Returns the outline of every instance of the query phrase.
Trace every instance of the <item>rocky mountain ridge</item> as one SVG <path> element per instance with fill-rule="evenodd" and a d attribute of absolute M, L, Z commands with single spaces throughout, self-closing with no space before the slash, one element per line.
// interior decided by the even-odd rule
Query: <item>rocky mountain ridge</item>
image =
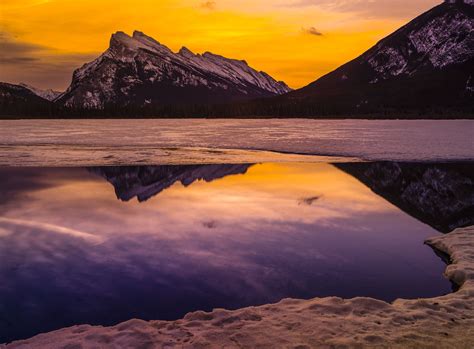
<path fill-rule="evenodd" d="M 244 61 L 230 59 L 207 52 L 201 55 L 193 53 L 184 47 L 177 53 L 172 52 L 169 48 L 141 32 L 135 31 L 131 37 L 121 31 L 112 35 L 109 48 L 98 58 L 75 71 L 70 87 L 58 98 L 57 102 L 69 107 L 102 108 L 108 105 L 131 105 L 140 106 L 181 103 L 219 103 L 263 97 L 269 97 L 285 93 L 291 90 L 285 83 L 276 81 L 266 73 L 254 70 Z"/>
<path fill-rule="evenodd" d="M 254 70 L 244 61 L 230 59 L 210 53 L 196 54 L 184 47 L 176 53 L 149 36 L 137 31 L 130 36 L 120 31 L 112 35 L 109 48 L 98 58 L 76 70 L 69 88 L 56 98 L 50 94 L 34 93 L 54 101 L 54 112 L 69 117 L 239 117 L 342 117 L 407 118 L 474 118 L 474 0 L 449 0 L 424 13 L 382 40 L 363 54 L 303 88 L 293 91 L 284 83 L 276 81 L 266 73 Z M 15 97 L 11 88 L 2 103 L 9 107 L 0 109 L 0 114 L 22 114 L 25 107 L 15 105 L 16 101 L 23 100 L 22 96 Z M 35 111 L 35 106 L 26 109 Z"/>

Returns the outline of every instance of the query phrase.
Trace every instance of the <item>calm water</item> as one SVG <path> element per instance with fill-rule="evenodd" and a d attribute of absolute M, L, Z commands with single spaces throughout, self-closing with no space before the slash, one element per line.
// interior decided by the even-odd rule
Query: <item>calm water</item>
<path fill-rule="evenodd" d="M 430 297 L 451 292 L 451 285 L 443 276 L 445 265 L 422 241 L 440 233 L 405 213 L 335 166 L 321 163 L 266 163 L 254 165 L 163 166 L 134 168 L 0 168 L 0 343 L 71 325 L 84 323 L 110 325 L 132 318 L 151 319 L 176 319 L 193 310 L 210 310 L 217 307 L 230 309 L 275 302 L 287 297 L 306 298 L 329 296 L 368 296 L 390 301 L 396 298 Z M 42 132 L 38 133 L 29 143 L 40 142 Z M 84 143 L 88 143 L 91 136 L 85 135 Z M 133 137 L 122 140 L 127 144 Z"/>
<path fill-rule="evenodd" d="M 369 160 L 433 161 L 438 160 L 472 160 L 474 152 L 473 136 L 474 132 L 474 121 L 422 121 L 312 120 L 293 119 L 289 120 L 36 120 L 0 121 L 0 165 L 13 166 L 72 166 L 152 164 L 246 163 L 251 162 L 298 161 L 312 162 L 317 161 L 336 162 L 339 158 L 321 158 L 272 153 L 277 152 L 333 156 Z M 268 152 L 254 152 L 261 149 Z"/>

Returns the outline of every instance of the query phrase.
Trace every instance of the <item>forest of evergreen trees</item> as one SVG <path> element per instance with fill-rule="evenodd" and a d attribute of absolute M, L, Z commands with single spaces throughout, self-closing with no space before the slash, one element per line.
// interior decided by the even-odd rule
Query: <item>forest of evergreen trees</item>
<path fill-rule="evenodd" d="M 410 106 L 365 106 L 355 109 L 343 104 L 333 105 L 320 105 L 308 102 L 280 103 L 275 103 L 275 100 L 269 101 L 261 100 L 257 101 L 229 104 L 213 105 L 170 105 L 141 107 L 135 106 L 106 106 L 102 109 L 85 109 L 61 107 L 52 103 L 42 104 L 28 104 L 24 103 L 14 104 L 0 104 L 0 118 L 7 119 L 38 118 L 78 119 L 96 118 L 100 119 L 115 118 L 308 118 L 335 119 L 346 118 L 391 119 L 402 119 L 437 118 L 442 119 L 465 118 L 473 119 L 474 113 L 474 106 L 469 107 L 443 106 L 427 106 L 414 108 Z"/>

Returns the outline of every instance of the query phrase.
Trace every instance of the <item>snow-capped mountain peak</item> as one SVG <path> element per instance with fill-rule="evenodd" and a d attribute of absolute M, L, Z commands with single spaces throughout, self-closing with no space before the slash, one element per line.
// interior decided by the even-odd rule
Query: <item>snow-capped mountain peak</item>
<path fill-rule="evenodd" d="M 36 95 L 49 101 L 54 101 L 57 97 L 61 95 L 62 92 L 57 91 L 50 89 L 43 90 L 24 83 L 20 83 L 19 86 L 21 86 L 29 90 L 35 94 Z"/>
<path fill-rule="evenodd" d="M 183 46 L 179 51 L 178 54 L 186 58 L 194 57 L 196 55 L 193 52 L 186 47 Z"/>
<path fill-rule="evenodd" d="M 133 105 L 191 103 L 196 104 L 219 103 L 227 101 L 276 96 L 292 90 L 284 83 L 277 81 L 267 74 L 253 69 L 245 61 L 228 58 L 208 52 L 195 54 L 184 46 L 176 53 L 153 38 L 139 31 L 134 31 L 132 36 L 120 31 L 111 36 L 109 48 L 100 57 L 78 69 L 74 72 L 72 84 L 59 99 L 64 105 L 91 108 L 102 108 L 111 104 Z"/>
<path fill-rule="evenodd" d="M 159 54 L 168 54 L 173 55 L 172 51 L 152 38 L 147 36 L 139 31 L 135 31 L 132 37 L 121 31 L 112 34 L 110 41 L 110 46 L 106 53 L 115 58 L 123 60 L 129 60 L 134 58 L 139 50 L 147 50 Z"/>

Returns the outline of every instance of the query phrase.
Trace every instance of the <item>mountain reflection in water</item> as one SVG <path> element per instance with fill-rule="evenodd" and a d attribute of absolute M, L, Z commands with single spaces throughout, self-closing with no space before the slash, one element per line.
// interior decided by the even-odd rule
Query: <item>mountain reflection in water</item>
<path fill-rule="evenodd" d="M 95 167 L 89 168 L 90 172 L 98 174 L 114 185 L 117 197 L 124 201 L 128 201 L 136 196 L 139 202 L 146 201 L 179 181 L 185 187 L 186 187 L 197 181 L 202 180 L 208 182 L 234 174 L 245 174 L 248 169 L 251 165 L 247 164 L 226 164 L 214 165 L 190 165 L 174 166 L 170 165 L 158 166 L 109 167 Z"/>
<path fill-rule="evenodd" d="M 412 216 L 442 232 L 447 233 L 457 228 L 474 225 L 474 167 L 472 163 L 417 164 L 413 163 L 377 162 L 375 163 L 358 163 L 336 164 L 335 166 L 357 178 L 375 192 Z"/>
<path fill-rule="evenodd" d="M 420 165 L 382 164 L 360 164 L 358 168 L 341 167 L 344 171 L 328 164 L 279 164 L 120 167 L 81 169 L 11 168 L 0 169 L 0 257 L 0 342 L 29 337 L 38 333 L 81 323 L 111 325 L 131 318 L 152 319 L 176 319 L 191 311 L 217 308 L 236 308 L 279 301 L 283 298 L 310 298 L 320 296 L 368 296 L 390 301 L 396 298 L 429 297 L 449 292 L 451 284 L 442 276 L 445 265 L 422 241 L 438 232 L 387 202 L 382 196 L 394 203 L 405 202 L 412 186 L 423 193 L 423 187 L 429 188 L 429 195 L 403 209 L 414 217 L 447 198 L 450 208 L 442 218 L 450 225 L 467 223 L 469 218 L 457 219 L 455 214 L 472 212 L 472 166 L 448 175 L 439 174 L 436 181 L 427 181 L 427 170 L 420 170 Z M 370 186 L 379 196 L 347 173 L 352 173 Z M 118 200 L 113 195 L 110 185 L 100 177 L 113 184 Z M 396 175 L 397 180 L 390 180 L 390 173 Z"/>

